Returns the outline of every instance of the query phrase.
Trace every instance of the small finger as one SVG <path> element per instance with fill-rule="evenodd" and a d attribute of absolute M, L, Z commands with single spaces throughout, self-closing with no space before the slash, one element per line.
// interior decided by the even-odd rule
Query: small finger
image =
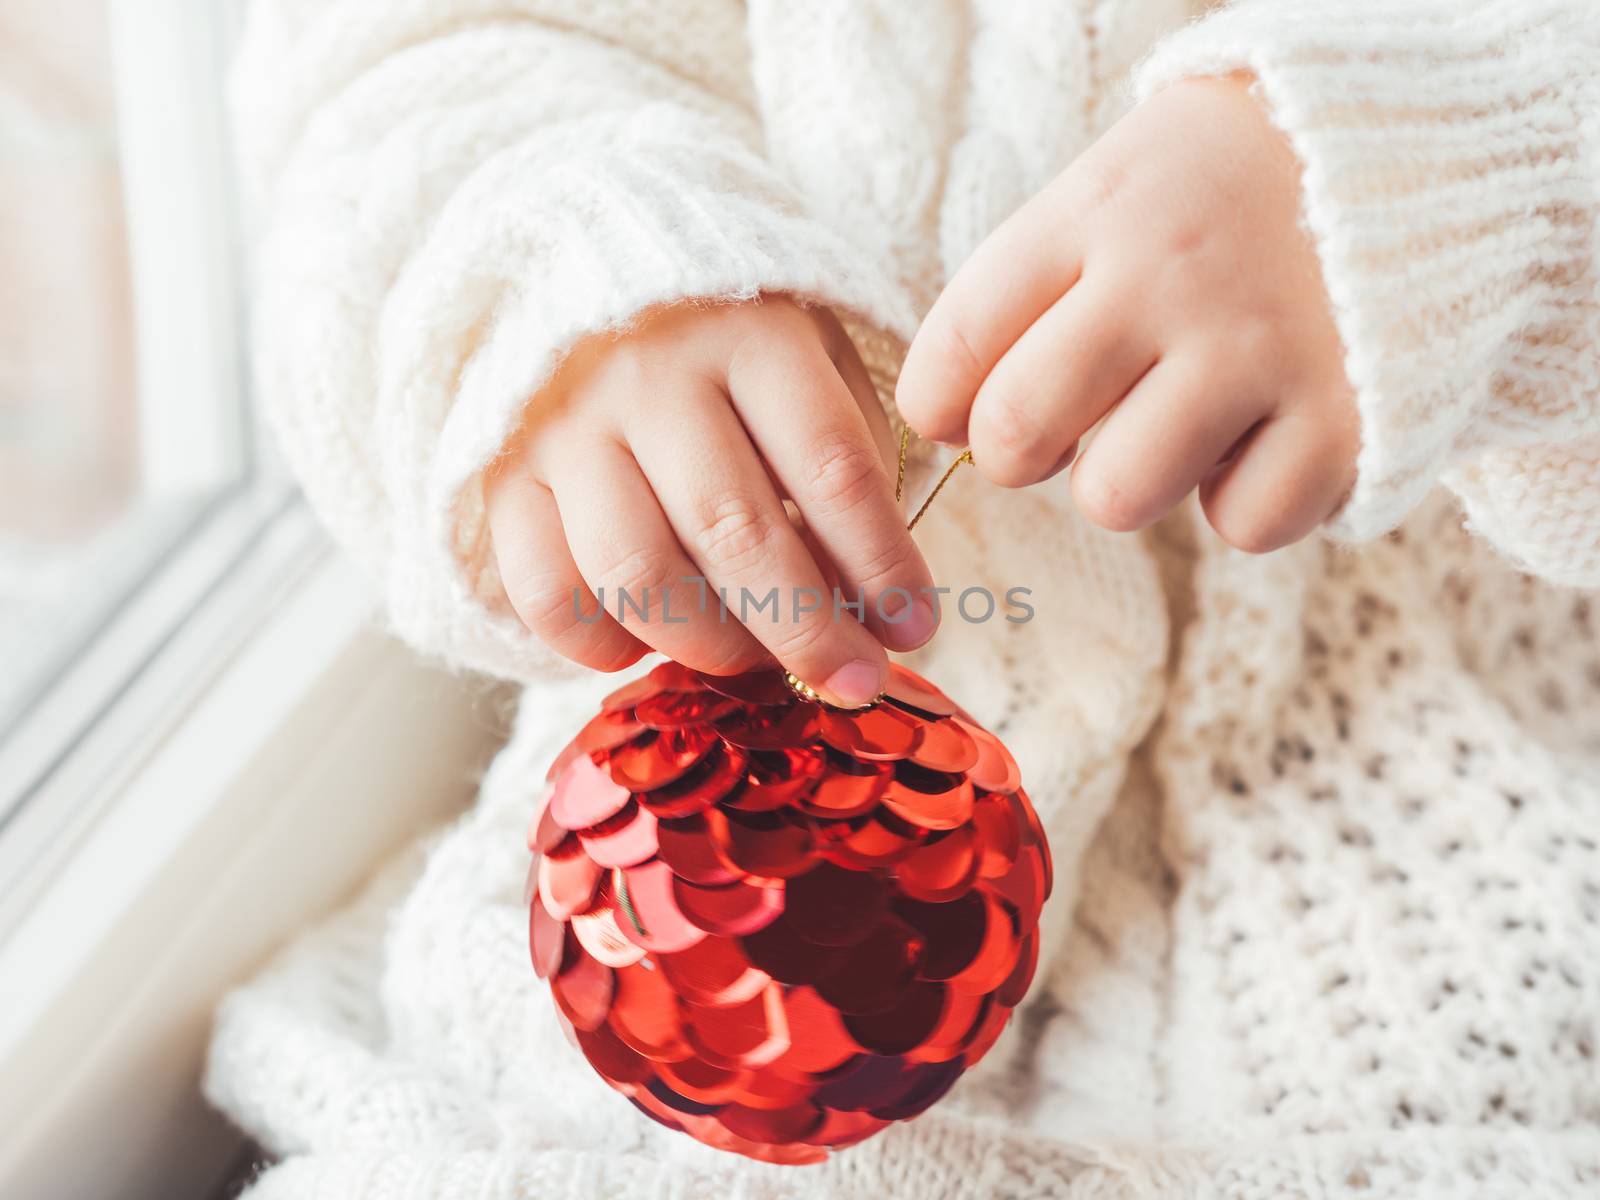
<path fill-rule="evenodd" d="M 1265 553 L 1291 544 L 1308 535 L 1334 512 L 1352 487 L 1355 447 L 1348 444 L 1352 431 L 1321 419 L 1312 406 L 1297 406 L 1260 425 L 1232 461 L 1203 481 L 1200 491 L 1201 504 L 1212 527 L 1227 543 L 1247 553 Z"/>
<path fill-rule="evenodd" d="M 1091 522 L 1113 531 L 1129 531 L 1149 526 L 1184 499 L 1255 423 L 1271 410 L 1271 399 L 1233 388 L 1199 356 L 1179 353 L 1159 361 L 1112 411 L 1072 469 L 1072 491 L 1079 508 Z"/>
<path fill-rule="evenodd" d="M 649 650 L 604 611 L 573 560 L 554 497 L 547 486 L 529 476 L 497 481 L 486 490 L 486 516 L 502 585 L 514 610 L 527 628 L 555 652 L 579 664 L 603 671 L 619 670 L 637 661 Z"/>
<path fill-rule="evenodd" d="M 550 463 L 551 485 L 574 559 L 586 582 L 623 629 L 648 645 L 694 669 L 724 674 L 751 668 L 766 659 L 759 645 L 736 621 L 723 619 L 692 561 L 684 551 L 635 459 L 626 448 L 606 438 Z"/>

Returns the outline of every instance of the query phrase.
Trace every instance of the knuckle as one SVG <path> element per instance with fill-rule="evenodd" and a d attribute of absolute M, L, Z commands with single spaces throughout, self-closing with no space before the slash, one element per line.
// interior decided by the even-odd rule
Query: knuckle
<path fill-rule="evenodd" d="M 622 339 L 606 349 L 600 368 L 594 378 L 594 386 L 611 394 L 627 396 L 648 394 L 653 382 L 658 388 L 660 381 L 660 356 L 652 340 L 648 337 Z"/>
<path fill-rule="evenodd" d="M 1042 433 L 1041 427 L 1028 406 L 1013 389 L 994 396 L 982 407 L 982 422 L 988 438 L 999 450 L 1013 454 L 1025 453 L 1036 444 Z"/>
<path fill-rule="evenodd" d="M 529 629 L 548 641 L 561 640 L 580 624 L 578 613 L 585 600 L 583 591 L 568 580 L 549 573 L 539 573 L 505 581 L 507 593 L 518 616 Z"/>
<path fill-rule="evenodd" d="M 779 659 L 792 667 L 802 668 L 820 658 L 823 644 L 829 631 L 829 623 L 820 613 L 798 620 L 781 622 L 774 630 L 769 640 L 769 647 Z"/>
<path fill-rule="evenodd" d="M 642 601 L 647 597 L 658 596 L 680 582 L 674 571 L 674 565 L 668 555 L 660 551 L 647 548 L 638 548 L 609 564 L 607 568 L 599 573 L 599 586 L 609 593 L 632 596 Z"/>
<path fill-rule="evenodd" d="M 1036 482 L 1042 473 L 1035 468 L 1044 431 L 1027 404 L 1012 391 L 985 397 L 978 407 L 973 434 L 975 460 L 988 478 L 1002 486 L 1019 487 Z"/>
<path fill-rule="evenodd" d="M 1278 324 L 1265 314 L 1252 314 L 1236 318 L 1231 324 L 1228 335 L 1231 356 L 1236 363 L 1252 365 L 1276 364 L 1282 356 Z"/>
<path fill-rule="evenodd" d="M 728 571 L 737 571 L 759 560 L 771 541 L 771 531 L 768 523 L 744 496 L 730 496 L 712 502 L 701 515 L 695 528 L 693 540 L 696 551 L 706 565 Z"/>
<path fill-rule="evenodd" d="M 1078 182 L 1080 202 L 1085 215 L 1093 215 L 1116 209 L 1125 198 L 1131 178 L 1129 170 L 1121 163 L 1103 156 L 1096 156 L 1081 162 Z"/>
<path fill-rule="evenodd" d="M 1107 472 L 1094 469 L 1086 464 L 1074 470 L 1071 483 L 1074 499 L 1081 513 L 1093 524 L 1114 532 L 1128 532 L 1139 528 L 1146 522 L 1143 507 L 1137 498 L 1113 479 Z"/>
<path fill-rule="evenodd" d="M 861 551 L 854 565 L 859 584 L 868 591 L 876 591 L 882 588 L 914 579 L 916 574 L 913 544 L 907 535 L 868 546 Z"/>
<path fill-rule="evenodd" d="M 1193 274 L 1195 261 L 1212 259 L 1225 249 L 1217 227 L 1197 214 L 1186 211 L 1168 218 L 1170 223 L 1160 231 L 1159 242 L 1162 258 L 1168 264 L 1173 279 Z"/>
<path fill-rule="evenodd" d="M 513 608 L 526 627 L 554 651 L 580 664 L 604 672 L 620 670 L 637 660 L 638 654 L 632 640 L 623 636 L 601 615 L 596 614 L 596 599 L 574 581 L 549 574 L 542 574 L 507 587 Z"/>
<path fill-rule="evenodd" d="M 1147 309 L 1157 321 L 1175 320 L 1187 314 L 1191 319 L 1197 314 L 1203 318 L 1220 311 L 1216 291 L 1216 277 L 1197 262 L 1193 255 L 1167 245 L 1145 273 Z M 1229 354 L 1237 356 L 1237 351 L 1230 349 Z"/>
<path fill-rule="evenodd" d="M 875 448 L 845 434 L 838 434 L 818 440 L 806 457 L 806 474 L 813 500 L 830 513 L 846 513 L 885 494 L 887 478 Z"/>

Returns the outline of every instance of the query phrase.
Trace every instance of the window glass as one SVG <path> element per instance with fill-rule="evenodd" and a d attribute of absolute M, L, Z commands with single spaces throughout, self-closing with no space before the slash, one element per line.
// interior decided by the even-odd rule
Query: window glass
<path fill-rule="evenodd" d="M 222 507 L 259 483 L 244 386 L 236 221 L 222 97 L 228 37 L 236 6 L 78 0 L 8 0 L 0 9 L 0 826 L 178 624 L 202 588 L 175 591 L 172 612 L 132 623 L 125 619 L 140 597 Z"/>

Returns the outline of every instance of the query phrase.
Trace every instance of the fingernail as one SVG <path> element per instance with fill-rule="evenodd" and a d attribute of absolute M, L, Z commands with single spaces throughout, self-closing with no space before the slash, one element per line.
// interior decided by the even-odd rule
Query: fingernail
<path fill-rule="evenodd" d="M 914 601 L 897 589 L 885 597 L 882 607 L 886 637 L 896 649 L 910 649 L 922 645 L 932 636 L 937 626 L 937 620 L 931 602 L 924 596 Z"/>
<path fill-rule="evenodd" d="M 875 701 L 881 693 L 883 684 L 883 673 L 878 664 L 865 660 L 853 660 L 834 672 L 823 685 L 823 690 L 831 695 L 841 705 L 847 707 L 862 707 Z"/>

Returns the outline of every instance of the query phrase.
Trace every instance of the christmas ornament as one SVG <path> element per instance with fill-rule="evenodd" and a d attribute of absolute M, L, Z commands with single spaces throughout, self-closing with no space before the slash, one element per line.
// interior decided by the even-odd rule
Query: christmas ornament
<path fill-rule="evenodd" d="M 820 703 L 776 670 L 720 679 L 668 662 L 613 693 L 552 766 L 547 795 L 530 825 L 530 945 L 535 971 L 548 981 L 566 1029 L 599 1074 L 649 1116 L 713 1146 L 777 1163 L 811 1163 L 926 1109 L 988 1051 L 1029 986 L 1037 957 L 1039 912 L 1052 887 L 1048 847 L 1008 750 L 926 680 L 895 664 L 884 696 L 866 709 L 845 711 Z"/>

